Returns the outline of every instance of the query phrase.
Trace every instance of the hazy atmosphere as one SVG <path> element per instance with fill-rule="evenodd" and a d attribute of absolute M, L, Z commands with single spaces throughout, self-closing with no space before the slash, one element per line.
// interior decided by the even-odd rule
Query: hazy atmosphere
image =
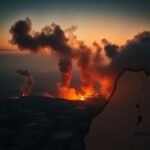
<path fill-rule="evenodd" d="M 25 0 L 1 0 L 0 14 L 0 95 L 1 107 L 8 108 L 8 103 L 4 105 L 7 100 L 16 98 L 20 99 L 27 98 L 31 96 L 41 102 L 38 98 L 41 97 L 53 99 L 62 99 L 62 102 L 58 103 L 57 107 L 66 105 L 63 100 L 69 101 L 66 106 L 71 103 L 76 106 L 76 100 L 85 104 L 84 108 L 77 106 L 78 110 L 87 109 L 84 114 L 88 113 L 87 104 L 90 109 L 90 115 L 81 120 L 85 120 L 90 116 L 88 123 L 89 128 L 84 135 L 77 138 L 71 135 L 70 130 L 58 136 L 58 137 L 66 140 L 63 145 L 65 150 L 73 150 L 77 149 L 82 150 L 121 150 L 150 150 L 150 121 L 149 117 L 150 113 L 150 77 L 150 1 L 146 0 L 141 1 L 137 0 L 126 1 L 120 0 L 86 0 L 81 1 L 65 0 L 61 1 L 57 0 Z M 3 134 L 7 138 L 10 132 L 4 132 L 3 120 L 0 124 L 0 139 L 3 139 Z M 59 150 L 61 146 L 57 148 L 49 143 L 38 149 L 45 150 L 50 149 Z M 5 150 L 8 148 L 18 150 L 14 143 L 8 144 L 1 146 L 1 141 L 0 146 Z M 16 127 L 13 136 L 15 137 L 23 135 L 22 129 Z M 102 97 L 103 105 L 98 103 L 95 107 L 95 101 L 92 102 L 91 98 L 95 100 Z M 69 143 L 73 143 L 72 141 L 76 141 L 75 146 L 65 147 Z M 53 118 L 52 111 L 58 112 L 59 108 L 55 110 L 49 108 L 51 112 L 51 119 Z M 5 112 L 0 115 L 1 121 L 6 114 Z M 135 136 L 135 132 L 139 130 L 140 135 Z M 45 111 L 38 103 L 40 111 Z M 39 126 L 43 135 L 43 128 Z M 68 111 L 72 110 L 72 104 Z M 13 107 L 17 107 L 16 102 Z M 49 131 L 50 136 L 53 132 Z M 20 131 L 22 134 L 16 134 Z M 68 142 L 69 138 L 73 140 Z M 28 105 L 24 105 L 29 109 Z M 92 112 L 92 109 L 97 110 Z M 99 111 L 95 113 L 99 109 Z"/>

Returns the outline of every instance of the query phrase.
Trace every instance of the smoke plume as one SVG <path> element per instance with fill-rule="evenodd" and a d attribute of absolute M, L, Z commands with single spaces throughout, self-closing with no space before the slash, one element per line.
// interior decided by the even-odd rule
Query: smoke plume
<path fill-rule="evenodd" d="M 126 44 L 120 46 L 116 44 L 113 44 L 106 39 L 102 39 L 102 46 L 98 45 L 100 44 L 95 41 L 91 47 L 86 45 L 83 41 L 79 41 L 73 32 L 76 30 L 77 26 L 72 26 L 69 28 L 64 30 L 57 24 L 53 23 L 49 26 L 44 27 L 40 32 L 34 32 L 33 34 L 31 21 L 28 17 L 24 20 L 19 20 L 11 27 L 10 32 L 12 36 L 11 42 L 13 45 L 17 45 L 20 50 L 34 52 L 32 53 L 42 52 L 44 48 L 48 48 L 51 52 L 58 60 L 58 66 L 61 73 L 62 81 L 59 87 L 59 93 L 60 97 L 69 98 L 68 94 L 76 99 L 81 95 L 92 95 L 98 93 L 108 97 L 110 96 L 114 86 L 116 80 L 120 73 L 126 69 L 133 70 L 144 70 L 146 74 L 150 74 L 150 32 L 146 31 L 139 33 L 131 39 L 126 42 Z M 75 61 L 79 70 L 81 84 L 79 93 L 73 88 L 70 87 L 72 76 L 72 65 Z M 30 80 L 27 81 L 32 84 L 32 78 L 30 74 Z"/>
<path fill-rule="evenodd" d="M 104 44 L 104 48 L 106 56 L 110 58 L 112 58 L 118 54 L 119 53 L 118 49 L 119 51 L 119 46 L 115 44 L 112 44 L 105 39 L 102 39 L 102 43 Z"/>
<path fill-rule="evenodd" d="M 22 84 L 20 91 L 21 89 L 21 96 L 28 96 L 30 93 L 32 89 L 34 82 L 32 76 L 32 74 L 27 70 L 18 69 L 16 72 L 21 76 L 23 76 L 25 81 L 24 82 L 23 86 Z"/>
<path fill-rule="evenodd" d="M 24 19 L 26 20 L 21 20 L 17 22 L 11 27 L 10 32 L 11 33 L 13 38 L 12 37 L 11 43 L 18 46 L 20 50 L 27 50 L 32 52 L 35 53 L 42 51 L 43 48 L 49 48 L 58 58 L 58 64 L 60 72 L 61 72 L 62 80 L 61 86 L 69 87 L 70 82 L 71 78 L 72 64 L 70 57 L 72 57 L 72 49 L 68 44 L 68 39 L 65 35 L 65 33 L 61 28 L 60 26 L 54 23 L 53 23 L 49 26 L 44 27 L 41 31 L 42 32 L 36 32 L 33 34 L 31 33 L 32 25 L 31 20 L 28 18 Z M 69 32 L 71 32 L 71 30 L 75 30 L 75 27 L 72 27 Z"/>
<path fill-rule="evenodd" d="M 125 70 L 140 71 L 140 70 L 145 72 L 148 76 L 150 73 L 150 33 L 149 31 L 146 31 L 139 33 L 133 37 L 133 39 L 127 41 L 125 45 L 120 46 L 108 43 L 105 43 L 104 49 L 106 53 L 106 56 L 109 57 L 110 61 L 110 63 L 104 67 L 103 66 L 99 66 L 99 68 L 95 71 L 97 72 L 99 77 L 97 78 L 104 78 L 102 77 L 109 79 L 109 83 L 110 82 L 112 83 L 108 85 L 111 87 L 107 89 L 112 91 L 112 90 L 116 80 L 121 73 Z M 108 52 L 112 52 L 113 50 L 113 55 L 108 55 Z M 104 82 L 99 81 L 102 83 Z"/>

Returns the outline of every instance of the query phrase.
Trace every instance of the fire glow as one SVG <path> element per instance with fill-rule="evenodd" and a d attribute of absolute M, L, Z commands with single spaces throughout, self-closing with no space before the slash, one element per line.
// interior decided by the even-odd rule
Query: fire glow
<path fill-rule="evenodd" d="M 63 86 L 59 86 L 58 89 L 58 96 L 56 97 L 63 98 L 69 100 L 79 100 L 84 101 L 88 99 L 90 97 L 96 97 L 96 95 L 101 94 L 92 87 L 86 86 L 88 87 L 84 86 L 80 87 L 80 89 L 82 90 L 78 91 L 74 88 L 72 87 Z M 25 81 L 23 85 L 21 86 L 20 91 L 21 94 L 20 94 L 22 97 L 27 96 L 29 96 L 33 86 L 33 79 L 31 73 L 29 71 L 25 70 L 18 69 L 17 72 L 18 73 L 22 76 L 24 77 Z M 109 80 L 105 80 L 107 79 L 103 80 L 103 86 L 101 90 L 103 92 L 102 95 L 106 98 L 108 98 L 110 94 L 108 90 L 109 88 Z M 48 97 L 54 97 L 54 96 L 44 92 L 43 95 L 43 96 Z M 69 86 L 71 84 L 67 85 Z"/>
<path fill-rule="evenodd" d="M 59 97 L 62 98 L 68 99 L 71 100 L 82 100 L 82 101 L 86 100 L 87 97 L 93 95 L 94 95 L 92 90 L 91 92 L 89 91 L 84 91 L 84 94 L 81 94 L 81 92 L 78 92 L 74 89 L 76 88 L 72 88 L 60 87 L 59 90 Z"/>
<path fill-rule="evenodd" d="M 61 80 L 57 89 L 58 93 L 57 97 L 72 100 L 84 100 L 90 96 L 101 95 L 107 99 L 111 96 L 114 86 L 115 81 L 120 73 L 127 68 L 131 70 L 138 70 L 142 68 L 148 73 L 150 72 L 147 65 L 150 59 L 145 56 L 149 56 L 150 40 L 150 32 L 146 31 L 139 33 L 129 40 L 123 45 L 119 46 L 110 42 L 106 39 L 102 39 L 102 48 L 100 44 L 94 41 L 91 46 L 85 45 L 84 41 L 80 41 L 74 33 L 77 27 L 73 26 L 63 30 L 59 24 L 53 23 L 50 25 L 45 27 L 38 32 L 32 31 L 32 23 L 30 19 L 26 18 L 27 19 L 17 21 L 10 29 L 10 33 L 12 37 L 11 41 L 10 39 L 11 44 L 16 45 L 18 49 L 25 52 L 28 51 L 34 54 L 40 53 L 44 53 L 44 49 L 49 50 L 51 54 L 55 57 L 58 62 L 58 68 L 61 76 Z M 19 70 L 18 73 L 25 78 L 25 82 L 21 88 L 21 96 L 28 96 L 30 93 L 33 86 L 33 81 L 31 73 L 26 70 Z M 74 62 L 77 67 L 79 75 L 81 85 L 76 89 L 71 86 L 73 66 Z"/>
<path fill-rule="evenodd" d="M 30 19 L 26 18 L 25 20 L 21 20 L 17 22 L 11 27 L 10 32 L 12 34 L 12 38 L 11 43 L 18 46 L 19 50 L 25 50 L 30 51 L 34 53 L 40 52 L 44 49 L 47 48 L 52 51 L 52 52 L 58 61 L 58 68 L 60 72 L 61 76 L 61 81 L 58 87 L 58 93 L 57 97 L 72 100 L 85 100 L 88 96 L 99 94 L 104 96 L 109 97 L 108 88 L 108 83 L 105 79 L 104 84 L 100 80 L 100 74 L 96 76 L 99 64 L 100 66 L 104 64 L 104 60 L 102 57 L 102 50 L 98 43 L 94 42 L 91 48 L 87 46 L 84 42 L 78 41 L 73 33 L 76 27 L 72 26 L 66 30 L 62 30 L 60 26 L 54 23 L 51 24 L 51 26 L 47 26 L 39 32 L 33 34 L 31 30 L 32 23 Z M 30 93 L 33 86 L 33 81 L 32 76 L 30 72 L 26 70 L 19 70 L 16 72 L 25 78 L 25 82 L 21 88 L 21 96 L 28 96 Z M 78 70 L 80 78 L 81 84 L 78 90 L 70 86 L 71 84 L 72 77 L 73 63 L 76 63 Z M 95 88 L 95 84 L 99 84 L 99 88 Z"/>

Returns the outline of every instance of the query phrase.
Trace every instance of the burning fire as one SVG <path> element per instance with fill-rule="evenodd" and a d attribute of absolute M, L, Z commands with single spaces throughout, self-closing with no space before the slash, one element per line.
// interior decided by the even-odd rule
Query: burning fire
<path fill-rule="evenodd" d="M 22 91 L 21 94 L 22 97 L 27 96 L 30 94 L 25 91 Z"/>
<path fill-rule="evenodd" d="M 58 97 L 61 98 L 67 99 L 70 100 L 79 100 L 84 101 L 88 99 L 88 97 L 97 95 L 98 94 L 102 95 L 107 98 L 109 98 L 111 92 L 112 86 L 112 81 L 107 78 L 103 78 L 99 81 L 101 82 L 101 86 L 99 90 L 99 91 L 95 89 L 91 86 L 87 85 L 87 86 L 85 85 L 80 87 L 80 91 L 77 91 L 75 88 L 71 87 L 65 85 L 61 86 L 58 87 Z M 28 84 L 24 84 L 23 88 L 21 88 L 21 95 L 22 97 L 27 96 L 28 96 L 30 92 L 29 93 L 30 89 L 29 91 L 30 88 L 28 88 Z M 48 97 L 52 97 L 53 96 L 49 94 L 45 94 L 44 92 L 44 96 Z M 101 92 L 101 93 L 99 92 L 100 90 Z M 29 82 L 24 82 L 27 83 Z"/>
<path fill-rule="evenodd" d="M 72 100 L 85 100 L 90 95 L 101 95 L 108 99 L 111 95 L 114 84 L 115 81 L 120 72 L 127 68 L 134 70 L 138 70 L 142 68 L 148 73 L 149 71 L 147 67 L 145 69 L 145 65 L 149 60 L 148 56 L 144 62 L 138 61 L 141 56 L 145 56 L 148 54 L 150 45 L 148 43 L 150 38 L 150 31 L 145 31 L 138 34 L 132 39 L 128 40 L 125 44 L 121 46 L 111 43 L 107 39 L 103 39 L 102 42 L 103 46 L 96 42 L 95 42 L 90 46 L 86 45 L 84 41 L 79 40 L 77 36 L 74 33 L 77 27 L 72 26 L 67 29 L 62 29 L 60 25 L 54 23 L 41 29 L 41 31 L 37 31 L 32 30 L 32 21 L 28 17 L 25 19 L 21 19 L 16 22 L 12 25 L 10 29 L 10 33 L 12 37 L 10 43 L 17 46 L 21 51 L 25 51 L 30 52 L 35 54 L 39 53 L 43 53 L 46 49 L 50 51 L 50 54 L 54 55 L 56 58 L 61 77 L 61 82 L 58 88 L 58 97 L 67 99 Z M 27 70 L 18 69 L 17 72 L 20 76 L 24 77 L 25 81 L 21 88 L 22 97 L 29 95 L 35 82 L 33 81 L 32 74 Z M 74 64 L 76 64 L 79 72 L 80 81 L 81 81 L 80 91 L 76 90 L 77 89 L 71 87 L 71 82 Z M 145 48 L 145 52 L 141 49 Z M 135 55 L 137 51 L 139 55 Z M 128 58 L 129 60 L 130 63 L 128 63 Z M 147 40 L 148 42 L 144 42 Z"/>
<path fill-rule="evenodd" d="M 69 87 L 69 85 L 68 84 L 60 85 L 58 88 L 58 97 L 61 98 L 62 98 L 70 100 L 79 100 L 84 101 L 88 99 L 88 98 L 92 96 L 96 96 L 98 94 L 102 95 L 106 98 L 109 98 L 111 92 L 112 84 L 111 79 L 110 81 L 107 77 L 103 78 L 105 77 L 101 78 L 100 83 L 101 81 L 101 86 L 99 90 L 93 89 L 95 88 L 90 85 L 87 85 L 81 86 L 79 91 L 78 91 L 74 88 L 73 87 Z M 30 82 L 28 81 L 32 81 L 29 79 L 31 79 L 29 75 L 29 78 L 24 78 L 26 79 L 24 84 L 23 85 L 21 89 L 21 95 L 22 97 L 27 96 L 28 96 L 30 92 L 30 88 L 29 85 L 31 86 L 33 84 L 29 84 Z M 43 93 L 44 96 L 49 97 L 53 97 L 52 95 L 47 93 Z"/>
<path fill-rule="evenodd" d="M 80 98 L 80 100 L 84 101 L 86 98 L 86 97 L 82 95 Z"/>
<path fill-rule="evenodd" d="M 71 100 L 80 100 L 78 99 L 83 100 L 83 95 L 77 92 L 76 91 L 74 88 L 60 87 L 59 87 L 58 91 L 59 89 L 58 93 L 59 91 L 59 97 L 62 98 L 68 99 Z"/>
<path fill-rule="evenodd" d="M 44 27 L 40 32 L 33 32 L 32 27 L 32 23 L 28 17 L 24 20 L 18 20 L 15 24 L 11 26 L 10 33 L 12 35 L 12 39 L 10 40 L 11 44 L 16 45 L 21 50 L 26 50 L 31 52 L 35 54 L 39 52 L 41 53 L 48 49 L 52 55 L 56 56 L 59 71 L 61 76 L 61 81 L 58 88 L 58 96 L 56 97 L 72 100 L 86 100 L 90 95 L 94 96 L 98 94 L 102 95 L 108 98 L 111 92 L 111 87 L 112 89 L 111 82 L 107 79 L 103 79 L 107 72 L 107 68 L 110 65 L 106 63 L 106 58 L 112 60 L 113 60 L 113 56 L 118 54 L 119 47 L 108 42 L 104 39 L 104 54 L 101 47 L 96 41 L 90 46 L 86 45 L 84 41 L 78 40 L 74 33 L 76 27 L 72 27 L 67 30 L 63 30 L 60 25 L 53 23 L 49 26 Z M 31 73 L 27 70 L 17 69 L 17 73 L 24 78 L 24 83 L 20 89 L 21 93 L 21 96 L 26 96 L 30 95 L 31 90 L 34 85 L 34 81 Z M 81 83 L 80 89 L 79 91 L 71 87 L 71 82 L 73 71 L 74 63 L 77 66 Z M 108 47 L 113 47 L 109 50 L 105 50 Z M 111 54 L 113 49 L 113 55 Z M 98 89 L 97 85 L 99 87 L 99 91 Z"/>
<path fill-rule="evenodd" d="M 60 87 L 59 87 L 58 91 L 59 93 L 59 97 L 62 98 L 68 99 L 71 100 L 82 100 L 82 101 L 86 100 L 89 96 L 94 95 L 96 95 L 96 92 L 91 88 L 87 88 L 85 92 L 85 90 L 81 92 L 82 91 L 77 92 L 75 88 Z"/>

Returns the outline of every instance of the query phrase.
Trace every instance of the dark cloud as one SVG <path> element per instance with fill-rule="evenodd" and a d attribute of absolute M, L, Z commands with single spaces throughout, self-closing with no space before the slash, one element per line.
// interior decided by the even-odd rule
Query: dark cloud
<path fill-rule="evenodd" d="M 77 65 L 79 69 L 81 84 L 82 82 L 81 88 L 84 92 L 85 89 L 92 89 L 97 82 L 99 85 L 99 90 L 105 93 L 111 93 L 115 82 L 117 78 L 122 71 L 126 69 L 135 70 L 144 70 L 148 74 L 150 74 L 150 32 L 146 31 L 138 34 L 132 39 L 127 41 L 124 45 L 120 46 L 111 43 L 104 39 L 102 41 L 104 45 L 104 54 L 102 53 L 102 49 L 100 45 L 95 41 L 93 44 L 95 51 L 87 46 L 83 41 L 78 41 L 76 36 L 72 33 L 76 30 L 76 26 L 72 26 L 66 30 L 62 30 L 60 26 L 54 23 L 49 26 L 47 26 L 40 31 L 42 32 L 35 32 L 33 33 L 31 29 L 32 25 L 30 19 L 26 18 L 25 20 L 21 20 L 17 22 L 11 27 L 10 32 L 12 34 L 12 38 L 11 43 L 16 45 L 22 50 L 29 50 L 32 52 L 36 52 L 41 51 L 45 48 L 48 48 L 54 53 L 58 60 L 58 65 L 61 73 L 62 79 L 61 87 L 62 86 L 69 88 L 72 76 L 72 63 L 73 61 L 77 62 Z M 109 58 L 110 62 L 108 63 L 105 62 L 105 58 Z M 74 42 L 76 46 L 76 49 L 73 44 Z"/>
<path fill-rule="evenodd" d="M 43 48 L 48 48 L 54 53 L 58 56 L 59 62 L 58 64 L 61 72 L 62 78 L 62 86 L 63 84 L 66 85 L 66 83 L 69 87 L 69 81 L 67 78 L 67 77 L 71 78 L 71 69 L 72 71 L 71 62 L 72 64 L 70 57 L 72 57 L 72 53 L 73 51 L 71 47 L 70 47 L 68 43 L 68 39 L 65 35 L 65 31 L 62 30 L 60 26 L 54 23 L 51 24 L 51 26 L 47 26 L 42 29 L 41 32 L 36 32 L 32 34 L 32 24 L 30 19 L 28 18 L 24 19 L 26 20 L 20 20 L 18 21 L 11 27 L 10 32 L 12 34 L 12 38 L 11 43 L 18 46 L 20 50 L 28 50 L 35 53 L 41 51 L 42 51 Z M 69 28 L 67 31 L 68 32 L 74 31 L 76 27 L 72 26 L 70 30 Z"/>
<path fill-rule="evenodd" d="M 11 43 L 15 45 L 16 44 L 21 50 L 25 50 L 27 49 L 33 52 L 37 52 L 41 50 L 43 48 L 47 47 L 51 48 L 51 50 L 59 54 L 60 55 L 70 55 L 71 51 L 71 50 L 67 43 L 68 39 L 66 37 L 64 32 L 58 24 L 52 23 L 51 26 L 47 26 L 40 31 L 42 32 L 37 32 L 32 34 L 32 24 L 30 19 L 28 18 L 24 19 L 26 20 L 20 20 L 18 21 L 11 27 L 10 32 L 12 34 L 12 38 Z"/>
<path fill-rule="evenodd" d="M 122 52 L 119 56 L 121 57 L 123 68 L 126 68 L 138 70 L 142 69 L 145 70 L 146 73 L 150 73 L 150 32 L 146 31 L 141 33 L 140 33 L 137 35 L 131 40 L 127 41 L 127 42 L 122 48 Z M 126 63 L 123 63 L 124 62 Z"/>
<path fill-rule="evenodd" d="M 120 75 L 123 71 L 127 70 L 136 71 L 144 71 L 148 76 L 150 73 L 150 33 L 149 31 L 145 31 L 145 32 L 140 33 L 133 37 L 135 38 L 132 39 L 127 41 L 125 45 L 121 46 L 122 47 L 117 46 L 119 51 L 115 56 L 110 59 L 110 63 L 108 65 L 104 66 L 99 65 L 99 67 L 96 71 L 96 75 L 98 72 L 99 78 L 103 78 L 103 77 L 111 79 L 112 83 L 112 88 L 109 88 L 112 90 L 116 80 Z M 110 49 L 112 48 L 110 47 L 109 47 Z"/>
<path fill-rule="evenodd" d="M 115 68 L 119 71 L 121 71 L 125 69 L 138 70 L 144 70 L 148 75 L 150 72 L 150 32 L 146 31 L 141 33 L 140 33 L 136 35 L 133 39 L 127 41 L 126 44 L 119 48 L 120 53 L 116 54 L 118 55 L 113 59 L 112 60 L 110 64 L 110 68 Z"/>
<path fill-rule="evenodd" d="M 115 56 L 119 53 L 118 48 L 119 50 L 119 46 L 115 44 L 113 44 L 109 42 L 105 39 L 103 39 L 102 42 L 104 44 L 104 48 L 106 56 L 109 56 L 107 57 L 111 58 Z"/>
<path fill-rule="evenodd" d="M 29 18 L 24 19 L 26 20 L 22 20 L 18 21 L 11 27 L 10 32 L 12 35 L 11 43 L 18 46 L 21 50 L 28 50 L 32 52 L 37 52 L 42 51 L 42 48 L 50 48 L 48 49 L 55 53 L 58 59 L 58 64 L 60 72 L 61 72 L 62 80 L 61 86 L 64 86 L 69 87 L 71 79 L 72 73 L 72 61 L 76 59 L 78 66 L 80 69 L 81 80 L 84 85 L 89 83 L 92 82 L 90 75 L 87 70 L 89 65 L 91 61 L 92 54 L 91 49 L 87 47 L 84 43 L 85 42 L 77 41 L 77 40 L 73 33 L 76 29 L 77 28 L 76 26 L 72 26 L 64 31 L 65 30 L 62 30 L 60 26 L 54 23 L 51 24 L 51 26 L 47 26 L 42 29 L 41 32 L 38 32 L 32 33 L 32 24 Z M 75 49 L 68 43 L 72 41 L 73 38 L 74 42 L 79 46 Z M 95 47 L 99 48 L 95 41 Z M 69 34 L 67 38 L 66 34 Z"/>

